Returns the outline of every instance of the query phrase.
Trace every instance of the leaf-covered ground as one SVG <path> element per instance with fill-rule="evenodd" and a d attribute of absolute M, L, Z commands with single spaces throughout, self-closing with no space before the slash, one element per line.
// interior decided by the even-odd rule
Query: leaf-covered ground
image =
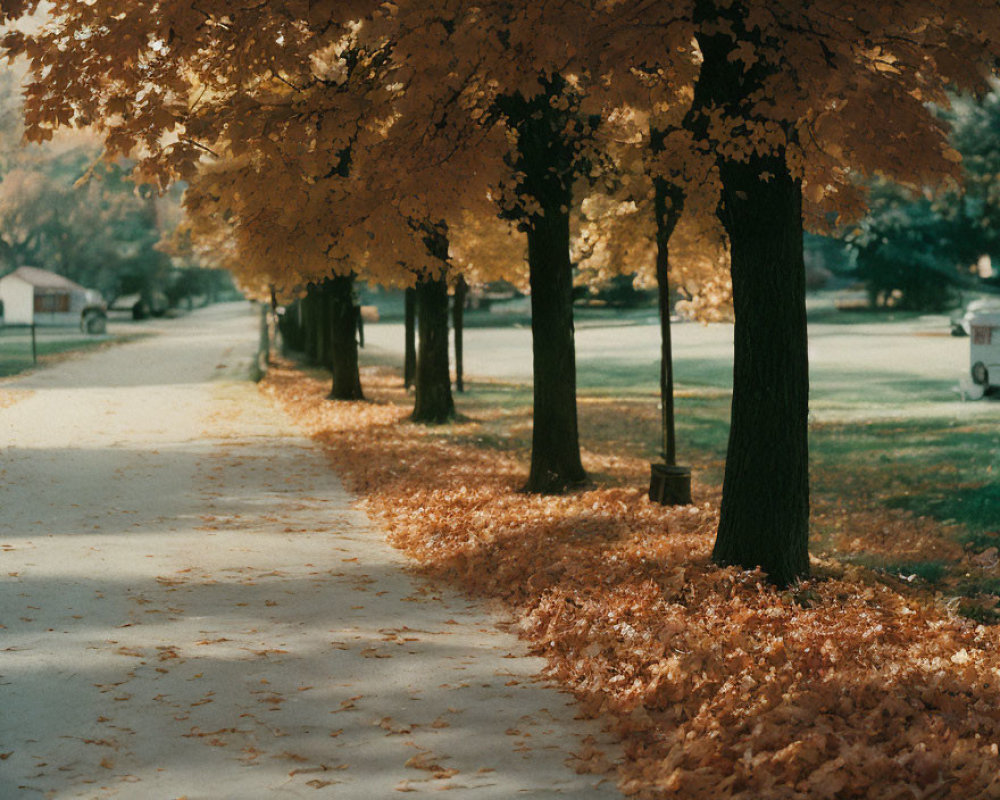
<path fill-rule="evenodd" d="M 639 399 L 582 398 L 581 425 L 594 442 L 583 461 L 599 487 L 561 497 L 536 497 L 517 492 L 526 477 L 525 409 L 464 402 L 472 418 L 435 429 L 408 423 L 410 404 L 390 371 L 368 370 L 364 381 L 372 403 L 329 403 L 326 381 L 283 366 L 271 370 L 263 385 L 326 448 L 337 470 L 373 515 L 383 520 L 394 543 L 418 560 L 424 572 L 508 605 L 536 652 L 547 657 L 551 676 L 572 690 L 588 712 L 606 719 L 622 737 L 626 755 L 618 773 L 622 789 L 642 798 L 1000 798 L 1000 660 L 997 630 L 956 615 L 944 597 L 830 557 L 814 561 L 814 579 L 783 593 L 766 586 L 757 574 L 717 568 L 708 562 L 717 516 L 718 487 L 695 482 L 696 506 L 667 509 L 645 499 L 649 455 L 627 445 L 657 417 L 655 405 Z M 886 563 L 929 553 L 971 569 L 993 569 L 956 543 L 946 527 L 906 511 L 862 505 L 860 511 L 820 496 L 817 510 L 820 552 L 877 555 Z M 598 753 L 580 768 L 604 769 Z"/>

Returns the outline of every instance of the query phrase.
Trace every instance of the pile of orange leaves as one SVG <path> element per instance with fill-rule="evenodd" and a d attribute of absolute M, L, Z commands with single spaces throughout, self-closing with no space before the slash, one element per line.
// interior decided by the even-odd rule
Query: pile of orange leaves
<path fill-rule="evenodd" d="M 895 589 L 862 570 L 814 563 L 815 578 L 783 592 L 769 587 L 759 574 L 718 568 L 708 561 L 718 516 L 715 503 L 667 509 L 648 502 L 640 483 L 592 489 L 555 498 L 519 494 L 527 473 L 524 459 L 475 441 L 476 420 L 430 429 L 406 421 L 410 407 L 395 375 L 367 370 L 366 387 L 373 403 L 339 403 L 326 400 L 327 383 L 283 365 L 271 370 L 262 386 L 326 449 L 338 473 L 388 531 L 392 542 L 419 562 L 421 572 L 506 604 L 534 652 L 546 657 L 550 676 L 573 692 L 586 712 L 602 718 L 620 734 L 625 758 L 617 765 L 621 790 L 641 798 L 1000 798 L 1000 652 L 997 631 L 954 616 L 933 599 Z M 637 470 L 626 458 L 602 469 Z"/>

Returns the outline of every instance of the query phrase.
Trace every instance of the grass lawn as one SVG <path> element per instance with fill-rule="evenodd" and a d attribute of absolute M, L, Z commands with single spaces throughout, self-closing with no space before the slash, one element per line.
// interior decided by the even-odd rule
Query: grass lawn
<path fill-rule="evenodd" d="M 101 347 L 134 339 L 136 335 L 115 336 L 103 335 L 99 336 L 89 335 L 65 336 L 61 335 L 57 338 L 49 338 L 46 333 L 40 332 L 36 341 L 38 360 L 38 366 L 42 366 L 47 362 L 70 353 L 93 350 Z M 0 338 L 0 378 L 12 376 L 33 368 L 35 365 L 32 358 L 30 331 L 24 330 L 4 331 Z"/>

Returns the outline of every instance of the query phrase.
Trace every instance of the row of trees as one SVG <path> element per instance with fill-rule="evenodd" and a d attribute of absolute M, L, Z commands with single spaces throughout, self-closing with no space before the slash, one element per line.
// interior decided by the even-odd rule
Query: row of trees
<path fill-rule="evenodd" d="M 265 4 L 175 0 L 129 5 L 112 0 L 64 0 L 41 28 L 13 30 L 2 41 L 7 53 L 28 58 L 32 76 L 25 93 L 28 137 L 45 141 L 60 126 L 92 126 L 103 137 L 109 157 L 136 156 L 139 178 L 161 185 L 190 180 L 186 201 L 196 239 L 224 254 L 245 285 L 280 290 L 359 277 L 387 284 L 416 286 L 427 340 L 446 313 L 447 279 L 526 278 L 531 291 L 535 395 L 529 491 L 557 492 L 585 481 L 577 437 L 571 250 L 596 274 L 671 265 L 675 280 L 717 287 L 719 254 L 729 252 L 736 326 L 733 408 L 720 525 L 714 556 L 719 563 L 762 568 L 780 585 L 808 574 L 807 358 L 804 302 L 803 227 L 824 231 L 862 215 L 867 198 L 860 176 L 879 174 L 918 188 L 956 178 L 959 158 L 946 139 L 947 122 L 930 112 L 929 103 L 947 104 L 946 89 L 981 91 L 1000 51 L 1000 19 L 991 0 L 894 0 L 878 5 L 850 0 L 573 0 L 559 3 L 348 0 L 274 0 Z M 39 11 L 38 0 L 13 0 L 0 13 L 9 22 Z M 418 372 L 436 358 L 424 352 Z"/>

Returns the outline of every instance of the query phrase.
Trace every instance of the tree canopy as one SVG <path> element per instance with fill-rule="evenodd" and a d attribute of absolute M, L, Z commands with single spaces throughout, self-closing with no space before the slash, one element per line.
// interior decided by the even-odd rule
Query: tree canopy
<path fill-rule="evenodd" d="M 288 0 L 253 5 L 165 0 L 140 6 L 113 0 L 61 0 L 43 26 L 9 32 L 2 41 L 8 54 L 27 57 L 32 77 L 25 91 L 27 136 L 42 141 L 64 126 L 91 127 L 102 137 L 108 156 L 133 156 L 139 175 L 159 185 L 189 179 L 188 208 L 233 238 L 240 270 L 284 286 L 330 274 L 359 273 L 390 284 L 456 266 L 449 249 L 428 246 L 428 229 L 451 237 L 470 219 L 504 237 L 498 214 L 526 233 L 536 345 L 561 341 L 559 348 L 534 352 L 554 380 L 535 402 L 574 382 L 572 316 L 567 304 L 571 215 L 585 212 L 575 235 L 585 253 L 607 249 L 596 230 L 650 230 L 640 213 L 667 187 L 686 217 L 679 229 L 717 244 L 721 224 L 731 264 L 737 335 L 732 428 L 717 559 L 764 569 L 785 584 L 808 571 L 807 391 L 802 250 L 803 228 L 824 232 L 861 216 L 867 203 L 866 176 L 883 176 L 916 188 L 958 179 L 961 156 L 948 140 L 949 120 L 931 109 L 949 105 L 949 90 L 984 92 L 1000 51 L 1000 18 L 991 0 L 896 0 L 873 6 L 856 0 L 688 0 L 684 2 L 577 0 L 561 3 L 350 0 L 342 3 Z M 569 450 L 563 463 L 535 464 L 529 485 L 564 487 L 583 477 Z M 559 441 L 577 438 L 567 395 L 552 419 L 565 422 Z M 41 8 L 38 0 L 19 0 L 1 12 L 8 21 Z M 509 261 L 475 264 L 482 277 L 503 277 Z M 699 282 L 718 287 L 717 258 L 707 258 Z M 641 253 L 620 238 L 610 252 Z"/>

